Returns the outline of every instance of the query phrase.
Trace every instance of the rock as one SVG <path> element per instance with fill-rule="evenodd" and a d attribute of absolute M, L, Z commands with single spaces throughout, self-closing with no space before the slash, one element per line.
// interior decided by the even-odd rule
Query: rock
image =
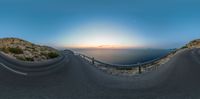
<path fill-rule="evenodd" d="M 196 39 L 198 40 L 194 40 L 192 41 L 186 45 L 188 49 L 189 48 L 200 48 L 200 39 Z"/>
<path fill-rule="evenodd" d="M 50 47 L 37 45 L 27 41 L 17 38 L 1 38 L 0 41 L 0 50 L 5 53 L 9 56 L 11 56 L 11 57 L 25 61 L 41 61 L 49 59 L 55 58 L 59 56 L 58 51 L 55 49 Z"/>

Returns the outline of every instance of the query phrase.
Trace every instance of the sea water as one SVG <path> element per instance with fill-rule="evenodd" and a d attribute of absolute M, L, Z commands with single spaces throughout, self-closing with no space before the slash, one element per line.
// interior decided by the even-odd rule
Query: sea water
<path fill-rule="evenodd" d="M 140 63 L 148 61 L 162 57 L 168 54 L 171 50 L 167 49 L 72 49 L 77 53 L 79 53 L 87 55 L 87 56 L 94 57 L 94 58 L 103 62 L 115 64 L 119 64 L 124 65 Z"/>

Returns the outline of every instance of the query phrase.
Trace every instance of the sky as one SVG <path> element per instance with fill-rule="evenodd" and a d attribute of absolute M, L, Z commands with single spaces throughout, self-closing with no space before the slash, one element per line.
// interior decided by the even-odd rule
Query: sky
<path fill-rule="evenodd" d="M 200 0 L 0 0 L 0 38 L 9 37 L 15 37 L 27 40 L 37 44 L 47 45 L 59 48 L 68 48 L 75 47 L 79 48 L 92 47 L 112 47 L 135 48 L 175 48 L 180 47 L 192 40 L 200 38 L 200 12 L 199 14 L 200 6 Z"/>

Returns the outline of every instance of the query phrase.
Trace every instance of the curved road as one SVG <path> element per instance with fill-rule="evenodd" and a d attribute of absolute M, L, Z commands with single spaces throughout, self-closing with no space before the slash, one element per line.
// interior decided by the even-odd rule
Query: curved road
<path fill-rule="evenodd" d="M 156 71 L 148 72 L 143 74 L 130 77 L 113 76 L 105 73 L 99 70 L 93 66 L 89 64 L 84 60 L 79 57 L 72 54 L 65 54 L 70 58 L 70 62 L 64 62 L 58 66 L 62 65 L 62 68 L 53 73 L 47 75 L 39 76 L 25 76 L 16 74 L 0 65 L 0 99 L 200 99 L 200 49 L 194 49 L 192 50 L 188 50 L 178 54 L 168 62 Z M 0 59 L 0 62 L 4 60 Z"/>

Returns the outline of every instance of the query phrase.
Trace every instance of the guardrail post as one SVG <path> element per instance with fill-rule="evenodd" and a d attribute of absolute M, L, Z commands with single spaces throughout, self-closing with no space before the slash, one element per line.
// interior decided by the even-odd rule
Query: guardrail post
<path fill-rule="evenodd" d="M 94 66 L 94 56 L 92 59 L 92 63 Z"/>
<path fill-rule="evenodd" d="M 142 73 L 141 68 L 140 62 L 139 64 L 138 71 L 140 75 Z"/>

